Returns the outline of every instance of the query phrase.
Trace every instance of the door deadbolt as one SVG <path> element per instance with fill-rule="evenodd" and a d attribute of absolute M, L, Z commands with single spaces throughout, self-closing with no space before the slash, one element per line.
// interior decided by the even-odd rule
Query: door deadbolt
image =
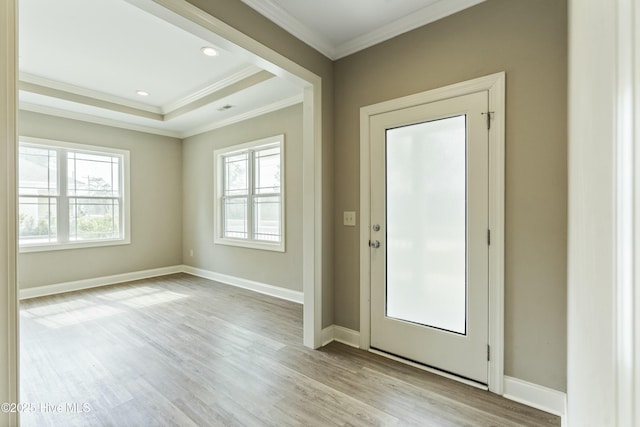
<path fill-rule="evenodd" d="M 378 224 L 374 224 L 372 228 L 374 230 L 372 231 L 378 232 L 380 229 L 380 225 Z"/>

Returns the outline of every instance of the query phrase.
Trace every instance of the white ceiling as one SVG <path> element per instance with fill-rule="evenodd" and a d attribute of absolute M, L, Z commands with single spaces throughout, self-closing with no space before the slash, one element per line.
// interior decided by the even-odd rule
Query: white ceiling
<path fill-rule="evenodd" d="M 219 45 L 213 45 L 201 29 L 186 31 L 142 9 L 150 0 L 20 0 L 19 45 L 20 105 L 22 109 L 182 138 L 302 102 L 302 89 L 294 83 L 274 75 L 222 48 L 220 44 L 229 47 L 228 42 L 217 38 Z M 280 0 L 241 0 L 332 59 L 338 58 L 476 4 L 483 0 Z M 214 46 L 219 54 L 213 57 L 202 55 L 201 48 L 205 46 Z M 150 95 L 143 98 L 137 94 L 140 89 Z"/>
<path fill-rule="evenodd" d="M 20 37 L 19 41 L 20 103 L 22 109 L 124 127 L 177 137 L 185 137 L 264 112 L 301 102 L 302 89 L 257 67 L 217 46 L 218 56 L 205 56 L 200 49 L 210 43 L 123 0 L 20 0 Z M 140 97 L 137 90 L 147 91 L 150 96 Z M 233 108 L 218 111 L 227 104 Z"/>
<path fill-rule="evenodd" d="M 241 0 L 245 3 L 300 39 L 332 59 L 338 59 L 416 28 L 445 17 L 482 2 L 486 0 L 308 0 Z"/>
<path fill-rule="evenodd" d="M 20 72 L 42 76 L 52 80 L 110 94 L 134 101 L 141 101 L 135 90 L 144 89 L 151 94 L 143 102 L 158 107 L 174 102 L 223 77 L 239 71 L 248 66 L 222 50 L 217 57 L 207 57 L 201 53 L 200 48 L 208 43 L 124 1 L 102 0 L 20 0 Z"/>

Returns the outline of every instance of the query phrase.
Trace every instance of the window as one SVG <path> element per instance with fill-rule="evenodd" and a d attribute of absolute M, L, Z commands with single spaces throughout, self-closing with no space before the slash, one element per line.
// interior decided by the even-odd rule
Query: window
<path fill-rule="evenodd" d="M 129 151 L 22 137 L 19 146 L 19 245 L 22 252 L 37 251 L 129 243 L 128 174 Z"/>
<path fill-rule="evenodd" d="M 216 178 L 214 211 L 216 219 L 215 243 L 284 252 L 284 136 L 280 135 L 214 151 L 214 173 Z"/>

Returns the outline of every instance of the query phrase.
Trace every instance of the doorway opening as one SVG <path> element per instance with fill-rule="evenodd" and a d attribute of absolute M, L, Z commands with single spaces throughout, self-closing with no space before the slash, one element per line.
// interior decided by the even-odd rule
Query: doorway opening
<path fill-rule="evenodd" d="M 204 12 L 184 0 L 169 0 L 158 2 L 143 0 L 131 0 L 132 3 L 156 16 L 206 39 L 214 40 L 226 49 L 246 58 L 252 63 L 274 74 L 287 79 L 301 87 L 303 91 L 303 145 L 302 150 L 303 174 L 302 185 L 303 189 L 302 218 L 303 249 L 302 253 L 304 306 L 303 315 L 303 342 L 307 347 L 318 348 L 321 344 L 322 244 L 322 165 L 321 78 L 285 57 Z M 17 280 L 11 293 L 14 297 L 9 303 L 17 313 L 19 289 Z M 7 165 L 7 172 L 17 176 L 16 166 L 10 158 Z M 9 335 L 18 336 L 18 323 L 10 325 Z M 9 106 L 14 112 L 18 111 L 17 99 L 9 99 Z M 15 246 L 17 238 L 14 232 L 10 231 L 9 235 Z M 13 372 L 17 372 L 18 361 L 14 360 Z M 13 199 L 9 201 L 15 206 L 17 202 Z M 13 392 L 17 394 L 18 383 Z M 9 348 L 10 353 L 18 350 Z"/>

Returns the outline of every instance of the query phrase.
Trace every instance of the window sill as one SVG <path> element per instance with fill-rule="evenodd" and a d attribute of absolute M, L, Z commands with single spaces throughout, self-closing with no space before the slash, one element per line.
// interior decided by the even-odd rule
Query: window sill
<path fill-rule="evenodd" d="M 131 243 L 131 239 L 116 239 L 112 240 L 90 241 L 67 243 L 61 244 L 57 243 L 45 244 L 31 244 L 33 245 L 26 244 L 19 247 L 19 253 L 23 253 L 42 252 L 75 249 L 89 248 L 104 247 L 120 245 L 127 245 Z"/>
<path fill-rule="evenodd" d="M 241 247 L 252 249 L 264 250 L 268 251 L 281 252 L 285 252 L 285 247 L 284 242 L 276 243 L 272 243 L 252 241 L 248 241 L 236 239 L 222 238 L 214 238 L 214 244 L 219 245 Z"/>

